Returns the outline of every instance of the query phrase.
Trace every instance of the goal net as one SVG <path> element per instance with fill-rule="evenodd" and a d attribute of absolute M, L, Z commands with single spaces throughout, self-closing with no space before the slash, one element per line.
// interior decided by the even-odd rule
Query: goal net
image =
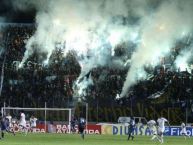
<path fill-rule="evenodd" d="M 61 133 L 70 133 L 71 131 L 71 120 L 72 114 L 74 109 L 70 108 L 28 108 L 10 107 L 5 107 L 5 106 L 1 108 L 1 110 L 2 114 L 6 116 L 7 115 L 11 115 L 12 117 L 12 127 L 16 132 L 22 130 L 19 130 L 19 126 L 20 112 L 23 111 L 26 117 L 26 122 L 28 130 L 32 132 L 38 132 Z M 37 118 L 37 125 L 35 129 L 31 130 L 30 127 L 30 119 L 32 115 L 36 118 Z"/>

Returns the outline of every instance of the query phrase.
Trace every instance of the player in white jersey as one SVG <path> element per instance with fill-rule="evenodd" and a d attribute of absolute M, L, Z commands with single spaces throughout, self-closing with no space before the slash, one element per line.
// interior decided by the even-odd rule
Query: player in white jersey
<path fill-rule="evenodd" d="M 35 130 L 37 123 L 36 125 L 37 118 L 36 118 L 32 115 L 30 119 L 30 123 L 31 131 L 34 132 L 34 128 Z"/>
<path fill-rule="evenodd" d="M 185 123 L 182 122 L 181 125 L 181 130 L 180 134 L 184 136 L 185 140 L 186 138 L 187 137 L 191 137 L 187 134 L 186 127 Z"/>
<path fill-rule="evenodd" d="M 7 131 L 13 133 L 15 135 L 14 127 L 13 130 L 11 128 L 13 127 L 12 122 L 12 116 L 8 113 L 5 118 L 7 119 L 9 124 L 8 123 L 7 130 Z"/>
<path fill-rule="evenodd" d="M 157 121 L 158 127 L 158 135 L 160 139 L 160 142 L 163 143 L 164 141 L 163 140 L 163 136 L 165 129 L 165 123 L 167 122 L 169 125 L 169 121 L 165 118 L 161 117 L 160 118 L 159 117 Z"/>
<path fill-rule="evenodd" d="M 7 120 L 8 118 L 9 123 L 9 127 L 11 127 L 12 117 L 9 113 L 6 115 Z"/>
<path fill-rule="evenodd" d="M 157 136 L 157 132 L 156 121 L 155 120 L 151 120 L 147 122 L 147 125 L 150 131 L 153 135 L 151 139 L 152 140 L 156 139 L 155 138 L 159 140 Z"/>
<path fill-rule="evenodd" d="M 8 113 L 6 116 L 7 119 L 9 123 L 9 127 L 8 125 L 9 129 L 10 129 L 12 125 L 12 116 Z"/>
<path fill-rule="evenodd" d="M 27 132 L 28 130 L 26 126 L 26 120 L 25 115 L 23 111 L 21 111 L 20 114 L 20 118 L 19 125 L 21 128 L 25 133 L 26 136 L 27 134 Z"/>

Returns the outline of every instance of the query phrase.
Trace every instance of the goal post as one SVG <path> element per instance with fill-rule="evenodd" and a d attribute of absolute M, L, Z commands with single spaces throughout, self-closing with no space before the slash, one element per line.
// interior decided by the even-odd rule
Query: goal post
<path fill-rule="evenodd" d="M 44 125 L 45 133 L 46 131 L 47 127 L 46 129 L 48 123 L 47 122 L 47 121 L 51 121 L 52 120 L 47 120 L 50 112 L 52 111 L 53 114 L 53 111 L 66 111 L 69 113 L 65 116 L 68 116 L 68 129 L 69 129 L 68 133 L 71 133 L 71 121 L 72 113 L 73 109 L 71 108 L 48 108 L 47 109 L 46 104 L 45 102 L 45 107 L 43 108 L 30 108 L 14 107 L 7 107 L 4 105 L 5 106 L 1 108 L 1 111 L 2 115 L 7 115 L 5 114 L 15 111 L 13 110 L 17 111 L 17 112 L 22 110 L 23 111 L 43 111 L 42 113 L 42 115 L 44 111 L 44 120 L 41 121 L 44 121 Z"/>

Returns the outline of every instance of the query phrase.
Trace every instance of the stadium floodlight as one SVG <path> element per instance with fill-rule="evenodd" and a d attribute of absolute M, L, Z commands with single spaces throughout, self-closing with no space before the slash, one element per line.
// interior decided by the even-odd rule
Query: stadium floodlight
<path fill-rule="evenodd" d="M 12 112 L 15 111 L 17 112 L 22 110 L 23 111 L 34 111 L 32 112 L 39 111 L 43 111 L 44 113 L 44 120 L 41 121 L 44 121 L 45 129 L 46 130 L 47 123 L 48 119 L 47 121 L 47 116 L 49 115 L 49 111 L 68 111 L 67 119 L 68 118 L 69 133 L 71 133 L 71 124 L 72 110 L 74 109 L 70 108 L 48 108 L 47 109 L 46 104 L 45 102 L 45 107 L 43 108 L 30 108 L 14 107 L 7 107 L 4 105 L 5 106 L 1 108 L 1 111 L 2 115 L 6 115 L 6 113 L 12 111 Z"/>

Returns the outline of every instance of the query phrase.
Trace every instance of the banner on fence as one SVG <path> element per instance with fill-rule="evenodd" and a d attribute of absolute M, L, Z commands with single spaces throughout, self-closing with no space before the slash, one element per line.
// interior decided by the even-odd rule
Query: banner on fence
<path fill-rule="evenodd" d="M 128 133 L 128 126 L 122 125 L 113 124 L 111 125 L 102 125 L 101 134 L 118 135 L 127 135 Z M 140 125 L 136 126 L 136 127 L 134 131 L 134 135 L 152 135 L 152 133 L 146 125 Z M 173 126 L 171 127 L 166 127 L 165 131 L 165 135 L 170 136 L 180 136 L 181 129 L 178 125 L 177 127 Z M 191 136 L 193 136 L 193 127 L 187 127 L 186 130 L 187 130 L 187 134 Z"/>
<path fill-rule="evenodd" d="M 49 127 L 48 126 L 48 131 L 52 132 L 59 133 L 69 133 L 70 131 L 70 127 L 71 126 L 67 125 L 55 124 L 57 125 L 52 125 L 52 131 L 50 131 Z M 99 125 L 87 125 L 87 127 L 85 129 L 85 133 L 88 134 L 101 134 L 101 126 Z M 78 127 L 76 124 L 75 128 L 74 128 L 76 133 L 78 133 Z"/>

